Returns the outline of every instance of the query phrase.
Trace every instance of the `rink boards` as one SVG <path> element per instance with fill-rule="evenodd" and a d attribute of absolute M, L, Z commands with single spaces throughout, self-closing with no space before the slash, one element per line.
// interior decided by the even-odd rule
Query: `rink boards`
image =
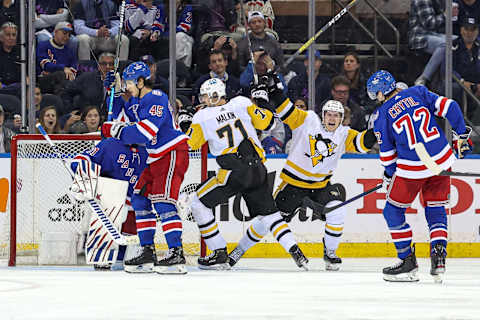
<path fill-rule="evenodd" d="M 381 213 L 385 203 L 385 193 L 373 193 L 368 196 L 349 205 L 346 218 L 343 239 L 338 254 L 343 257 L 386 257 L 396 255 L 384 220 Z M 448 252 L 450 257 L 480 257 L 480 185 L 480 178 L 453 177 L 452 181 L 451 198 L 451 215 L 449 219 L 449 248 Z M 380 183 L 383 171 L 377 155 L 348 156 L 341 159 L 331 181 L 342 183 L 346 189 L 348 198 L 363 192 Z M 235 245 L 244 233 L 249 223 L 249 213 L 241 197 L 233 197 L 228 203 L 215 207 L 215 213 L 220 229 L 230 246 Z M 290 224 L 291 228 L 304 251 L 309 257 L 319 257 L 323 255 L 322 242 L 324 223 L 317 220 L 312 222 L 309 214 L 295 217 Z M 407 212 L 407 220 L 412 227 L 414 240 L 417 244 L 417 256 L 426 256 L 428 251 L 428 231 L 422 208 L 417 198 Z M 0 161 L 0 226 L 5 226 L 9 207 L 10 157 L 2 157 Z M 282 257 L 287 256 L 282 248 L 273 241 L 268 235 L 261 243 L 251 249 L 246 255 L 252 257 Z M 272 192 L 280 182 L 279 175 L 285 161 L 285 155 L 270 156 L 266 162 L 269 172 L 269 180 L 272 186 Z M 466 172 L 473 171 L 480 172 L 480 156 L 455 162 L 453 170 Z M 211 175 L 218 167 L 214 158 L 208 158 L 208 170 Z"/>

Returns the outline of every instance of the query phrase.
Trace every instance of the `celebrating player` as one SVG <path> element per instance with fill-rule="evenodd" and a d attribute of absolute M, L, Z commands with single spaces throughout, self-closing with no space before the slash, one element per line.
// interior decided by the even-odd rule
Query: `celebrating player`
<path fill-rule="evenodd" d="M 126 89 L 138 105 L 135 111 L 138 122 L 130 125 L 120 122 L 105 122 L 102 128 L 102 134 L 107 137 L 113 137 L 127 144 L 146 144 L 146 148 L 149 155 L 147 161 L 148 166 L 142 173 L 135 187 L 132 199 L 132 205 L 136 213 L 137 231 L 143 251 L 141 255 L 125 262 L 125 270 L 131 272 L 149 272 L 153 270 L 159 273 L 187 273 L 181 240 L 182 230 L 182 222 L 177 212 L 176 203 L 179 194 L 179 190 L 189 163 L 187 137 L 177 127 L 173 119 L 173 113 L 166 94 L 159 90 L 152 90 L 152 84 L 150 80 L 150 70 L 144 62 L 134 62 L 124 70 L 122 78 L 126 85 Z M 156 214 L 160 217 L 164 233 L 169 249 L 165 258 L 157 262 L 154 245 L 154 236 L 156 228 Z M 155 211 L 152 213 L 152 204 Z M 126 102 L 129 106 L 134 104 Z"/>
<path fill-rule="evenodd" d="M 456 159 L 444 134 L 433 116 L 445 117 L 453 127 L 454 148 L 459 158 L 472 149 L 469 137 L 471 128 L 465 126 L 461 110 L 455 101 L 428 91 L 424 86 L 416 86 L 401 91 L 397 89 L 395 80 L 389 72 L 380 69 L 367 80 L 367 90 L 369 97 L 382 103 L 375 115 L 374 129 L 380 148 L 380 161 L 385 168 L 383 182 L 384 187 L 387 191 L 387 200 L 383 213 L 395 245 L 400 262 L 382 270 L 385 281 L 418 281 L 417 271 L 418 267 L 415 254 L 415 248 L 411 246 L 412 240 L 412 229 L 405 219 L 405 212 L 417 195 L 421 192 L 421 202 L 425 209 L 425 214 L 430 232 L 431 275 L 437 278 L 445 271 L 445 264 L 447 240 L 447 219 L 445 207 L 449 203 L 450 180 L 449 176 L 435 176 L 419 159 L 414 149 L 415 143 L 423 143 L 429 154 L 442 169 L 448 170 Z"/>
<path fill-rule="evenodd" d="M 249 99 L 240 95 L 226 102 L 225 84 L 219 79 L 213 78 L 204 82 L 200 88 L 200 101 L 209 106 L 197 112 L 194 116 L 188 133 L 191 138 L 188 143 L 192 149 L 198 149 L 206 142 L 208 142 L 211 154 L 217 156 L 216 160 L 220 167 L 216 175 L 205 181 L 199 186 L 192 200 L 191 206 L 194 217 L 199 227 L 202 237 L 213 252 L 210 256 L 198 258 L 199 269 L 230 269 L 227 252 L 226 242 L 220 233 L 212 211 L 215 206 L 226 201 L 235 194 L 241 193 L 246 203 L 251 216 L 257 216 L 259 225 L 264 235 L 269 230 L 286 251 L 290 253 L 298 266 L 307 269 L 308 261 L 296 243 L 293 235 L 277 208 L 269 190 L 267 182 L 267 170 L 263 163 L 265 159 L 265 155 L 257 136 L 255 129 L 268 130 L 273 123 L 273 113 L 258 107 Z M 268 94 L 259 91 L 254 94 Z"/>
<path fill-rule="evenodd" d="M 263 103 L 270 105 L 278 115 L 280 119 L 290 127 L 293 133 L 292 142 L 293 148 L 289 154 L 285 165 L 280 175 L 282 181 L 275 192 L 275 199 L 277 206 L 287 217 L 287 222 L 300 210 L 307 199 L 321 207 L 325 206 L 330 207 L 345 201 L 346 194 L 344 186 L 338 183 L 332 184 L 330 180 L 341 156 L 346 152 L 367 152 L 376 141 L 373 130 L 359 132 L 343 125 L 344 109 L 340 102 L 333 100 L 327 101 L 322 108 L 322 115 L 321 119 L 314 111 L 305 111 L 295 107 L 291 102 L 276 85 L 276 75 L 272 74 L 268 77 L 261 80 L 266 84 L 259 84 L 265 87 L 269 81 L 271 103 L 264 101 Z M 324 255 L 326 270 L 338 270 L 342 261 L 336 254 L 343 228 L 346 211 L 345 207 L 341 207 L 327 214 L 325 218 Z M 241 239 L 238 245 L 230 254 L 231 265 L 236 263 L 246 250 L 258 242 L 265 233 L 259 226 L 258 222 L 254 220 L 246 236 Z"/>

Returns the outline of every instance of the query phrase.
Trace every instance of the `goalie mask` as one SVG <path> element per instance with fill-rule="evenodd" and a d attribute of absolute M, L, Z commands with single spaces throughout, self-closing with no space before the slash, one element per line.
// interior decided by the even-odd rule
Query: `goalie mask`
<path fill-rule="evenodd" d="M 226 98 L 226 89 L 225 85 L 222 80 L 216 78 L 212 78 L 207 80 L 202 84 L 200 88 L 199 101 L 204 104 L 208 106 L 215 106 L 219 103 L 222 98 Z"/>
<path fill-rule="evenodd" d="M 327 131 L 332 132 L 336 130 L 342 123 L 344 118 L 344 108 L 341 102 L 334 100 L 329 100 L 322 106 L 322 124 Z"/>

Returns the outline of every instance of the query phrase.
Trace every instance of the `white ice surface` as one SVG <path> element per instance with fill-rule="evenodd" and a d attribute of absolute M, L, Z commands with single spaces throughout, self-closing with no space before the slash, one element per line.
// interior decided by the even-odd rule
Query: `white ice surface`
<path fill-rule="evenodd" d="M 443 284 L 435 284 L 429 274 L 429 259 L 419 259 L 419 269 L 420 283 L 389 283 L 382 280 L 381 268 L 392 263 L 395 259 L 345 259 L 340 272 L 325 272 L 322 259 L 311 259 L 311 272 L 301 272 L 290 259 L 243 259 L 233 271 L 202 271 L 190 266 L 188 275 L 128 274 L 121 271 L 109 272 L 96 272 L 90 267 L 0 267 L 0 320 L 23 319 L 191 319 L 199 320 L 232 319 L 398 319 L 480 319 L 480 259 L 447 259 L 447 271 Z"/>

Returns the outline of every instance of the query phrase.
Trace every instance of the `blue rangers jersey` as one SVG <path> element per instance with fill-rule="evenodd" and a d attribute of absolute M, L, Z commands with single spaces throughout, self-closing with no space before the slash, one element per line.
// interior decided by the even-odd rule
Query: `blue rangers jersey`
<path fill-rule="evenodd" d="M 142 172 L 147 166 L 146 162 L 148 154 L 144 146 L 132 146 L 126 145 L 120 141 L 113 138 L 109 138 L 101 141 L 93 148 L 79 155 L 75 156 L 74 160 L 81 160 L 86 161 L 86 165 L 92 163 L 96 164 L 100 166 L 100 176 L 129 182 L 127 197 L 127 205 L 130 205 L 130 200 L 135 185 Z M 73 162 L 71 168 L 75 171 L 77 163 Z"/>
<path fill-rule="evenodd" d="M 413 179 L 418 179 L 430 177 L 434 175 L 423 163 L 418 157 L 414 149 L 414 143 L 422 142 L 430 155 L 443 170 L 450 169 L 456 158 L 444 134 L 433 116 L 437 116 L 448 119 L 454 131 L 460 134 L 465 133 L 466 129 L 461 110 L 455 101 L 431 92 L 423 86 L 414 86 L 400 92 L 385 102 L 382 106 L 378 108 L 375 114 L 374 130 L 380 147 L 380 160 L 388 175 L 392 176 L 394 173 L 398 176 Z"/>
<path fill-rule="evenodd" d="M 46 74 L 51 73 L 57 71 L 63 71 L 65 67 L 71 67 L 77 70 L 77 60 L 75 52 L 67 46 L 59 46 L 54 43 L 53 39 L 50 40 L 39 42 L 37 46 L 37 74 Z"/>
<path fill-rule="evenodd" d="M 182 11 L 179 15 L 177 12 L 177 21 L 176 32 L 183 32 L 191 36 L 192 34 L 192 26 L 193 10 L 191 5 L 185 5 L 182 9 Z M 158 20 L 160 24 L 160 30 L 163 36 L 168 36 L 169 32 L 169 28 L 168 17 L 169 13 L 164 9 L 166 9 L 162 4 L 157 7 L 159 8 L 160 16 Z"/>
<path fill-rule="evenodd" d="M 138 114 L 139 101 L 138 97 L 131 97 L 127 102 L 120 96 L 115 96 L 113 100 L 112 109 L 112 117 L 113 121 L 117 121 L 131 123 L 140 121 Z M 107 101 L 107 105 L 109 105 L 110 96 L 108 96 Z"/>
<path fill-rule="evenodd" d="M 147 160 L 147 165 L 159 159 L 164 155 L 174 149 L 179 145 L 187 141 L 189 137 L 181 132 L 173 117 L 173 111 L 169 103 L 167 95 L 160 90 L 153 90 L 145 95 L 143 98 L 139 99 L 137 112 L 139 121 L 129 126 L 125 127 L 122 131 L 120 139 L 124 144 L 145 144 L 149 156 Z"/>

